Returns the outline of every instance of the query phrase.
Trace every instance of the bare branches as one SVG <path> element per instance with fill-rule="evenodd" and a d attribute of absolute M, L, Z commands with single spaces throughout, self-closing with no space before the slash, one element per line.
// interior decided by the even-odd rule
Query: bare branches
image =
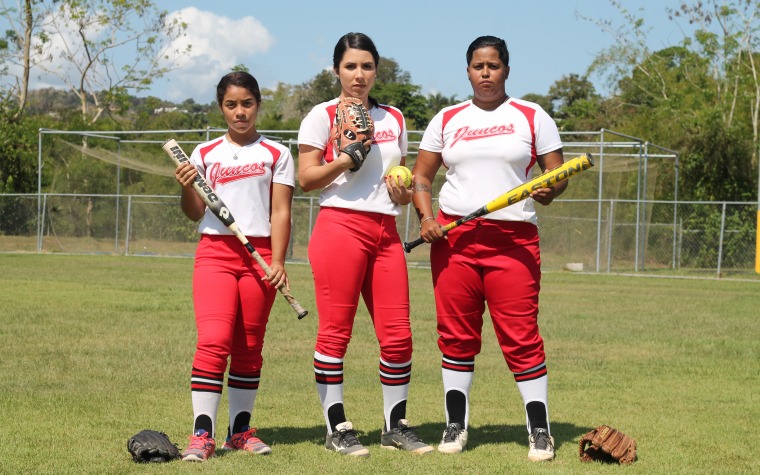
<path fill-rule="evenodd" d="M 169 19 L 167 12 L 158 10 L 153 1 L 145 0 L 128 1 L 122 0 L 24 0 L 29 7 L 26 19 L 22 22 L 18 9 L 3 7 L 0 12 L 14 27 L 12 36 L 18 39 L 12 48 L 7 49 L 2 56 L 16 66 L 29 71 L 38 70 L 41 76 L 55 77 L 79 97 L 83 118 L 90 122 L 97 121 L 104 111 L 117 106 L 119 97 L 129 92 L 137 92 L 148 88 L 154 80 L 177 68 L 179 57 L 190 49 L 189 45 L 179 49 L 173 46 L 174 42 L 183 35 L 187 27 L 180 19 Z M 19 100 L 19 112 L 23 111 L 22 90 L 28 87 L 29 79 L 27 74 L 13 93 Z M 24 47 L 29 53 L 24 55 Z"/>

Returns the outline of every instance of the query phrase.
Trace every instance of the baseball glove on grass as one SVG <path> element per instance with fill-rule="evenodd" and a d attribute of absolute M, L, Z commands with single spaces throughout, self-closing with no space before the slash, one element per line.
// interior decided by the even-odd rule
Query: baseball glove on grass
<path fill-rule="evenodd" d="M 636 442 L 634 439 L 611 427 L 606 425 L 602 425 L 584 435 L 581 439 L 579 445 L 579 455 L 582 462 L 590 462 L 595 461 L 611 463 L 619 463 L 625 465 L 633 463 L 637 459 Z"/>
<path fill-rule="evenodd" d="M 127 444 L 127 448 L 135 462 L 146 463 L 154 463 L 167 462 L 179 458 L 180 454 L 177 446 L 173 444 L 165 433 L 152 430 L 143 430 L 128 439 Z"/>
<path fill-rule="evenodd" d="M 339 101 L 337 106 L 335 124 L 332 130 L 332 139 L 335 150 L 348 154 L 353 161 L 354 165 L 349 171 L 359 171 L 369 153 L 370 146 L 365 147 L 364 142 L 373 139 L 374 125 L 369 113 L 363 105 L 360 99 L 352 97 L 345 97 Z"/>

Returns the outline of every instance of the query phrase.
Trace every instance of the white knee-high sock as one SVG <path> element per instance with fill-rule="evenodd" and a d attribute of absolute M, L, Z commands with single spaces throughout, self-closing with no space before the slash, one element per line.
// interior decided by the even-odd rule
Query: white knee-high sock
<path fill-rule="evenodd" d="M 200 429 L 206 429 L 210 437 L 215 438 L 217 412 L 221 400 L 224 377 L 224 373 L 217 373 L 201 370 L 193 367 L 191 377 L 191 396 L 194 418 L 193 433 Z"/>
<path fill-rule="evenodd" d="M 457 359 L 444 355 L 442 359 L 442 376 L 444 393 L 446 420 L 447 426 L 454 418 L 454 422 L 463 422 L 465 430 L 468 426 L 469 418 L 469 394 L 474 376 L 474 359 Z M 455 392 L 460 393 L 464 398 L 463 402 L 459 397 L 454 397 Z"/>
<path fill-rule="evenodd" d="M 252 418 L 254 404 L 257 394 L 257 390 L 248 390 L 233 388 L 228 388 L 229 414 L 229 432 L 231 436 L 235 431 L 235 422 L 238 415 L 245 412 Z M 252 426 L 250 419 L 247 425 Z"/>
<path fill-rule="evenodd" d="M 327 427 L 328 434 L 332 433 L 334 424 L 339 423 L 344 421 L 330 421 L 329 412 L 330 408 L 337 404 L 343 405 L 343 359 L 326 356 L 315 351 L 314 358 L 314 368 L 316 384 Z"/>
<path fill-rule="evenodd" d="M 406 419 L 406 401 L 408 397 L 412 363 L 411 360 L 403 363 L 390 363 L 380 359 L 379 366 L 380 380 L 383 394 L 385 425 L 385 430 L 390 430 L 397 427 L 399 419 Z M 404 402 L 403 406 L 399 405 Z"/>
<path fill-rule="evenodd" d="M 261 370 L 257 370 L 247 374 L 229 373 L 227 382 L 228 388 L 229 414 L 229 435 L 242 431 L 245 426 L 252 426 L 251 421 L 256 397 L 260 381 Z M 241 420 L 235 420 L 243 413 Z"/>
<path fill-rule="evenodd" d="M 215 438 L 217 412 L 221 399 L 221 393 L 192 391 L 191 393 L 194 418 L 194 422 L 201 416 L 206 416 L 211 419 L 212 429 L 209 435 L 213 438 Z"/>
<path fill-rule="evenodd" d="M 518 381 L 517 385 L 523 399 L 526 410 L 526 424 L 529 434 L 532 428 L 528 408 L 528 404 L 532 402 L 542 403 L 544 407 L 547 430 L 550 434 L 548 403 L 548 375 L 545 374 L 539 378 L 525 381 Z M 542 414 L 537 418 L 541 419 Z"/>

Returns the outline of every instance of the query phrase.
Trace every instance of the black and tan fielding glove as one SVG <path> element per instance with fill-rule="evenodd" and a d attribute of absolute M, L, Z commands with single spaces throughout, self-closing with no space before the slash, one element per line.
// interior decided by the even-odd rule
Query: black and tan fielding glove
<path fill-rule="evenodd" d="M 143 430 L 128 439 L 127 444 L 127 448 L 135 462 L 146 463 L 154 463 L 167 462 L 179 458 L 180 454 L 177 446 L 173 444 L 166 434 L 162 432 L 151 430 Z"/>
<path fill-rule="evenodd" d="M 350 171 L 355 172 L 361 168 L 368 155 L 371 146 L 364 143 L 373 139 L 374 125 L 369 113 L 360 99 L 352 97 L 346 97 L 338 101 L 336 112 L 335 124 L 332 130 L 331 137 L 336 151 L 344 153 L 350 156 L 354 164 Z"/>

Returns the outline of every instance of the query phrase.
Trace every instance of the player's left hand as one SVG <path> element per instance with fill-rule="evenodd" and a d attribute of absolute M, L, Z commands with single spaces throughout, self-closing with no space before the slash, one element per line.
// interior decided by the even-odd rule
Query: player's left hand
<path fill-rule="evenodd" d="M 268 281 L 273 287 L 278 288 L 283 285 L 284 285 L 287 290 L 290 290 L 288 277 L 283 264 L 273 262 L 270 266 L 271 271 L 269 275 L 262 278 L 263 281 Z"/>
<path fill-rule="evenodd" d="M 413 189 L 415 177 L 412 174 L 412 181 L 410 186 L 408 187 L 403 186 L 403 183 L 399 184 L 398 178 L 386 176 L 385 179 L 385 183 L 390 197 L 393 202 L 399 205 L 405 206 L 412 201 L 413 193 Z"/>
<path fill-rule="evenodd" d="M 541 188 L 531 192 L 530 197 L 537 202 L 544 206 L 547 206 L 552 203 L 555 197 L 557 196 L 554 186 L 546 188 Z"/>

